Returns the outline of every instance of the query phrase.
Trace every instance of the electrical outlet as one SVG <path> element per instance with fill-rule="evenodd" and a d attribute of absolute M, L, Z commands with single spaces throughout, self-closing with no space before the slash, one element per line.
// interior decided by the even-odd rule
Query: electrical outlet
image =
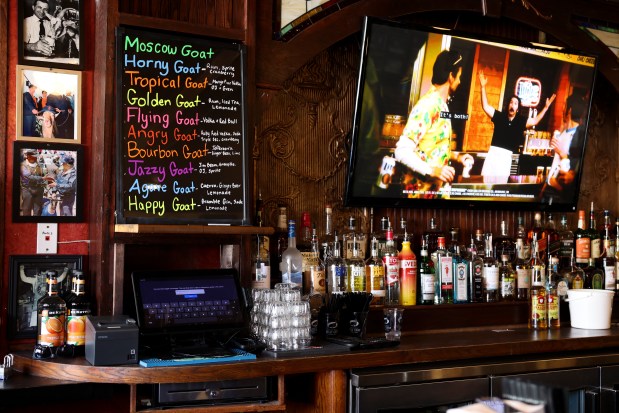
<path fill-rule="evenodd" d="M 58 223 L 38 223 L 37 226 L 37 254 L 57 254 L 58 229 Z"/>

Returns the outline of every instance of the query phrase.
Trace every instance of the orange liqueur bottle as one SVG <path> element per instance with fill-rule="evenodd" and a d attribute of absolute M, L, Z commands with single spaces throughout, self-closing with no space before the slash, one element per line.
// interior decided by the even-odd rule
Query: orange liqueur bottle
<path fill-rule="evenodd" d="M 64 300 L 58 295 L 58 284 L 56 271 L 47 271 L 47 282 L 48 288 L 47 295 L 43 297 L 38 301 L 37 308 L 37 344 L 49 347 L 59 347 L 65 344 L 65 326 L 66 304 Z"/>

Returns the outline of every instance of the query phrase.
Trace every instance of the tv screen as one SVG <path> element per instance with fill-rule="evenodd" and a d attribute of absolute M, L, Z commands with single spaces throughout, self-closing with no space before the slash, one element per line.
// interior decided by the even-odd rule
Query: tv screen
<path fill-rule="evenodd" d="M 430 29 L 370 18 L 364 20 L 362 51 L 356 103 L 351 139 L 351 149 L 345 199 L 347 206 L 420 207 L 460 207 L 515 208 L 566 211 L 576 210 L 591 99 L 597 64 L 596 57 L 584 53 L 535 44 L 522 44 L 463 36 L 450 31 Z"/>

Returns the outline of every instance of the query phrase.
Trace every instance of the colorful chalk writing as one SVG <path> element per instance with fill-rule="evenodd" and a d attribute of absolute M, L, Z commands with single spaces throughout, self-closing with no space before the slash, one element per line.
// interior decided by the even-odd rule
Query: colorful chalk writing
<path fill-rule="evenodd" d="M 120 27 L 117 33 L 117 196 L 117 223 L 153 223 L 222 224 L 243 225 L 248 223 L 247 181 L 246 116 L 244 104 L 244 46 L 234 42 L 151 32 Z"/>

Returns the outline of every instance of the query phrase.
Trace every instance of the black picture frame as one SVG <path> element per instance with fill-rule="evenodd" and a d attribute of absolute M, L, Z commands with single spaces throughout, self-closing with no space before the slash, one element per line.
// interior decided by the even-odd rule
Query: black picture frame
<path fill-rule="evenodd" d="M 9 339 L 36 338 L 36 302 L 46 293 L 46 272 L 52 270 L 57 271 L 59 278 L 59 291 L 62 293 L 70 289 L 70 285 L 72 271 L 76 269 L 83 270 L 83 255 L 10 255 L 9 260 L 9 289 L 7 335 Z"/>
<path fill-rule="evenodd" d="M 18 60 L 20 64 L 35 64 L 47 67 L 52 67 L 83 70 L 85 53 L 83 47 L 88 43 L 80 38 L 80 28 L 82 24 L 83 8 L 84 0 L 19 0 L 18 5 L 18 37 L 19 41 L 18 52 Z M 47 12 L 42 11 L 47 4 Z M 37 16 L 44 17 L 42 22 Z M 45 35 L 40 34 L 44 31 Z"/>
<path fill-rule="evenodd" d="M 84 213 L 83 189 L 84 185 L 84 148 L 80 145 L 73 145 L 38 142 L 14 141 L 13 187 L 13 203 L 12 214 L 14 222 L 32 222 L 43 223 L 66 222 L 82 222 Z"/>

